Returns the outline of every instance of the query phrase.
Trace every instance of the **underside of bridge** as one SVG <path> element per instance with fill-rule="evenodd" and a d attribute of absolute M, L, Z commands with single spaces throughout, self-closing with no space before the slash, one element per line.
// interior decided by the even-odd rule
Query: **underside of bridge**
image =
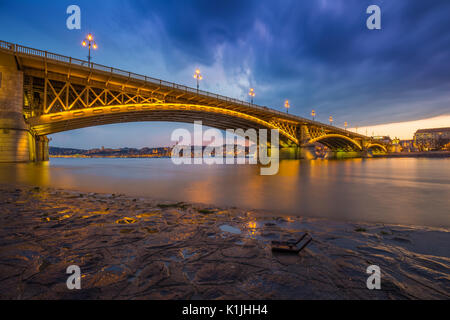
<path fill-rule="evenodd" d="M 387 147 L 384 145 L 380 143 L 369 143 L 365 148 L 374 154 L 386 154 L 388 151 Z"/>
<path fill-rule="evenodd" d="M 251 116 L 237 112 L 213 107 L 196 105 L 160 104 L 134 104 L 130 105 L 119 105 L 112 107 L 100 107 L 71 112 L 63 112 L 55 114 L 30 118 L 29 122 L 36 134 L 41 135 L 47 135 L 77 129 L 95 126 L 120 123 L 154 121 L 155 122 L 169 122 L 188 123 L 192 124 L 196 121 L 201 121 L 203 125 L 223 130 L 231 129 L 235 130 L 240 129 L 246 131 L 250 129 L 278 129 L 275 125 Z M 283 130 L 279 130 L 281 143 L 283 146 L 287 146 L 299 143 L 295 135 Z"/>
<path fill-rule="evenodd" d="M 383 145 L 377 144 L 368 137 L 314 121 L 234 99 L 168 82 L 68 57 L 0 41 L 0 95 L 0 146 L 2 153 L 0 161 L 28 161 L 49 159 L 45 152 L 49 145 L 45 135 L 88 127 L 118 123 L 152 121 L 193 123 L 200 120 L 204 125 L 224 130 L 229 129 L 277 129 L 280 133 L 281 156 L 288 158 L 315 158 L 315 143 L 326 145 L 333 152 L 352 154 L 359 154 L 371 148 L 377 151 L 385 149 Z"/>
<path fill-rule="evenodd" d="M 319 143 L 327 147 L 331 150 L 335 151 L 339 151 L 346 152 L 344 151 L 353 152 L 359 152 L 363 150 L 363 146 L 361 146 L 361 143 L 349 137 L 339 134 L 328 134 L 311 140 L 310 143 Z"/>

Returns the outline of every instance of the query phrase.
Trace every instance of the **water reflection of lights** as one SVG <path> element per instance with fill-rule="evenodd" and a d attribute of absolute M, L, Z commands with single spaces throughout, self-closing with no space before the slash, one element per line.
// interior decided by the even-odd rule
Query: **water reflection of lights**
<path fill-rule="evenodd" d="M 291 223 L 296 222 L 294 221 L 296 220 L 291 217 L 286 217 L 285 220 L 289 223 Z"/>
<path fill-rule="evenodd" d="M 124 219 L 120 219 L 115 222 L 117 224 L 134 224 L 138 221 L 132 218 L 126 217 L 122 218 Z"/>
<path fill-rule="evenodd" d="M 250 221 L 249 223 L 248 221 L 247 227 L 249 231 L 249 233 L 252 237 L 253 236 L 257 234 L 257 225 L 256 221 Z"/>

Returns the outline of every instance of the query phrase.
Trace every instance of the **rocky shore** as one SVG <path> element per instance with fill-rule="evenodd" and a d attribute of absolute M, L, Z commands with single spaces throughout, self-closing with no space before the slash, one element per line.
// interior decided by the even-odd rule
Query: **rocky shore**
<path fill-rule="evenodd" d="M 374 224 L 336 222 L 324 220 L 290 217 L 272 217 L 234 208 L 218 208 L 195 204 L 177 203 L 163 203 L 150 199 L 138 199 L 122 195 L 94 194 L 19 186 L 0 185 L 0 299 L 450 299 L 450 229 Z M 294 239 L 307 230 L 315 240 L 300 254 L 278 254 L 271 252 L 270 240 Z M 68 291 L 66 269 L 71 265 L 78 265 L 82 271 L 81 290 Z M 381 290 L 368 290 L 366 268 L 371 265 L 378 265 L 381 269 Z"/>

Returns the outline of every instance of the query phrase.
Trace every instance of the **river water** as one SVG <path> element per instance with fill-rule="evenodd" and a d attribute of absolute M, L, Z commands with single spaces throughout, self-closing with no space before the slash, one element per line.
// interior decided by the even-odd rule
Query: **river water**
<path fill-rule="evenodd" d="M 0 164 L 0 183 L 7 184 L 12 183 L 53 187 L 88 192 L 124 194 L 177 202 L 190 202 L 262 210 L 270 215 L 283 216 L 305 216 L 344 221 L 375 222 L 440 227 L 450 227 L 450 159 L 426 159 L 407 158 L 403 159 L 359 159 L 340 161 L 281 161 L 278 176 L 260 176 L 260 167 L 249 165 L 188 165 L 176 166 L 168 159 L 51 159 L 50 163 L 36 164 Z"/>

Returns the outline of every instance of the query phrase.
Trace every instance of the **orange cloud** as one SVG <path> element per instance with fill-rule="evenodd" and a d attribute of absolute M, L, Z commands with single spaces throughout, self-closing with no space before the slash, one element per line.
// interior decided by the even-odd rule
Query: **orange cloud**
<path fill-rule="evenodd" d="M 404 122 L 392 123 L 370 126 L 358 128 L 357 132 L 361 134 L 366 134 L 370 136 L 374 135 L 377 136 L 389 136 L 392 138 L 397 137 L 403 140 L 412 139 L 415 132 L 419 129 L 450 127 L 450 115 L 443 115 L 436 117 L 418 120 Z M 352 128 L 349 130 L 356 132 L 356 128 Z"/>

